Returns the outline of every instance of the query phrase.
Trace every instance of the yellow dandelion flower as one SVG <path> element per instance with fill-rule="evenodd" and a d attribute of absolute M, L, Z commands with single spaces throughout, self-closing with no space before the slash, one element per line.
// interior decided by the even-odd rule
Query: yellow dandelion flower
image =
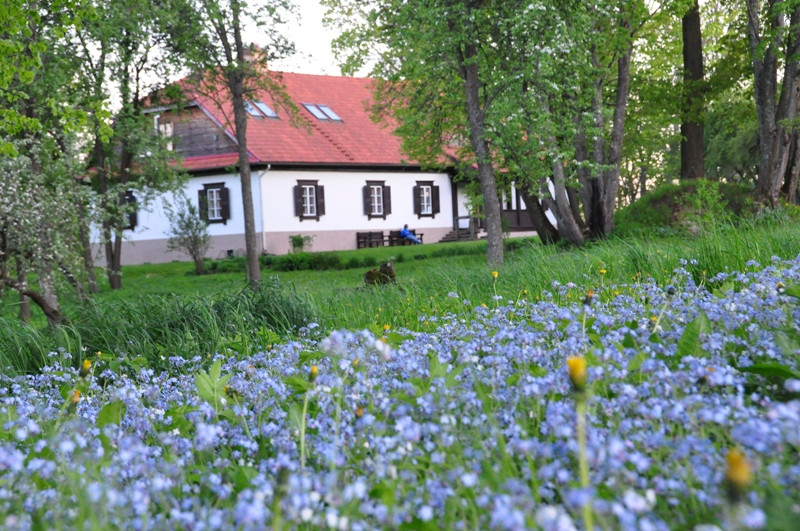
<path fill-rule="evenodd" d="M 737 449 L 731 449 L 726 456 L 727 468 L 725 474 L 725 484 L 729 498 L 733 503 L 738 502 L 741 498 L 752 479 L 752 473 L 751 466 L 742 452 Z"/>
<path fill-rule="evenodd" d="M 495 270 L 491 272 L 491 277 L 492 275 L 493 280 L 496 280 L 497 279 L 499 275 L 498 271 Z"/>
<path fill-rule="evenodd" d="M 605 275 L 607 272 L 607 270 L 605 269 L 600 269 L 599 272 L 601 275 Z"/>
<path fill-rule="evenodd" d="M 84 359 L 79 374 L 80 377 L 85 378 L 89 373 L 91 368 L 91 364 L 90 360 L 86 359 Z"/>
<path fill-rule="evenodd" d="M 581 391 L 585 388 L 587 380 L 587 364 L 585 358 L 578 356 L 571 356 L 566 359 L 570 379 L 576 390 Z"/>
<path fill-rule="evenodd" d="M 318 367 L 317 365 L 313 365 L 310 369 L 309 374 L 309 380 L 313 382 L 316 378 L 318 374 Z"/>

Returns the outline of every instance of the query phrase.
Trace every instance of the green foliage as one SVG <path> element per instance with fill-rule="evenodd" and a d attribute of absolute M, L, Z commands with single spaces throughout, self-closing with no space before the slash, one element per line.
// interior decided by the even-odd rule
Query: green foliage
<path fill-rule="evenodd" d="M 314 237 L 313 235 L 305 235 L 298 234 L 294 235 L 290 235 L 289 238 L 291 248 L 293 253 L 306 252 L 310 250 Z"/>
<path fill-rule="evenodd" d="M 166 234 L 169 238 L 167 244 L 167 249 L 171 251 L 182 251 L 191 256 L 196 265 L 196 274 L 203 274 L 204 258 L 211 244 L 211 239 L 208 230 L 208 223 L 201 218 L 198 208 L 194 203 L 188 199 L 184 193 L 177 193 L 173 204 L 164 200 L 164 211 L 170 224 Z"/>
<path fill-rule="evenodd" d="M 682 232 L 694 226 L 695 230 L 717 223 L 722 223 L 731 221 L 739 223 L 751 220 L 754 210 L 751 196 L 753 187 L 749 184 L 737 183 L 719 183 L 715 181 L 699 180 L 695 181 L 683 181 L 678 184 L 664 184 L 650 191 L 642 198 L 617 212 L 615 218 L 617 225 L 616 232 L 620 235 L 651 233 L 654 229 L 663 232 Z"/>

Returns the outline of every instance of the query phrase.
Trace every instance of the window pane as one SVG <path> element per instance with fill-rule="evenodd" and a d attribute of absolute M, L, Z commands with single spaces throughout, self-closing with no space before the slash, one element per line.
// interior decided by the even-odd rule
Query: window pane
<path fill-rule="evenodd" d="M 255 117 L 260 118 L 262 117 L 261 113 L 248 101 L 244 99 L 244 106 L 248 113 Z"/>
<path fill-rule="evenodd" d="M 322 104 L 318 104 L 318 108 L 330 119 L 336 121 L 342 121 L 341 117 L 338 116 L 329 106 Z"/>
<path fill-rule="evenodd" d="M 432 187 L 428 185 L 420 186 L 420 193 L 421 195 L 420 200 L 421 214 L 432 214 Z"/>
<path fill-rule="evenodd" d="M 303 185 L 303 216 L 316 216 L 316 187 L 313 185 Z"/>
<path fill-rule="evenodd" d="M 371 215 L 383 215 L 383 187 L 378 185 L 370 185 L 371 207 Z"/>
<path fill-rule="evenodd" d="M 315 116 L 318 120 L 327 120 L 328 118 L 320 109 L 317 105 L 312 104 L 304 103 L 304 107 Z"/>
<path fill-rule="evenodd" d="M 217 220 L 222 219 L 222 203 L 221 190 L 218 188 L 211 188 L 207 190 L 208 216 L 208 220 Z"/>
<path fill-rule="evenodd" d="M 261 101 L 256 101 L 255 106 L 266 116 L 270 118 L 277 118 L 277 113 L 268 106 L 268 105 Z"/>

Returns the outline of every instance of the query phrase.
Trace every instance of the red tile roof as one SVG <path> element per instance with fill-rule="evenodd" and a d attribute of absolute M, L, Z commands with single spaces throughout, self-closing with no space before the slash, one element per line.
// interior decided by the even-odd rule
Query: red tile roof
<path fill-rule="evenodd" d="M 308 121 L 310 128 L 292 126 L 285 110 L 277 108 L 269 94 L 265 92 L 252 97 L 252 101 L 262 101 L 278 112 L 278 119 L 249 117 L 247 126 L 248 148 L 251 154 L 251 162 L 275 164 L 402 166 L 407 160 L 400 151 L 401 141 L 385 124 L 372 122 L 367 106 L 372 99 L 372 79 L 288 73 L 274 73 L 281 76 L 289 96 L 298 107 L 301 115 Z M 210 169 L 232 165 L 227 155 L 211 157 L 191 157 L 184 160 L 184 167 L 190 170 Z M 232 118 L 231 104 L 225 104 L 221 110 L 209 97 L 197 96 L 195 101 L 219 123 L 226 124 L 225 114 Z M 317 119 L 304 107 L 304 103 L 328 105 L 342 120 L 338 121 Z M 232 133 L 230 125 L 227 130 Z"/>
<path fill-rule="evenodd" d="M 193 171 L 211 169 L 219 169 L 238 165 L 238 153 L 226 153 L 222 154 L 188 157 L 184 158 L 181 165 L 186 171 Z M 257 161 L 251 155 L 250 161 L 252 163 Z"/>

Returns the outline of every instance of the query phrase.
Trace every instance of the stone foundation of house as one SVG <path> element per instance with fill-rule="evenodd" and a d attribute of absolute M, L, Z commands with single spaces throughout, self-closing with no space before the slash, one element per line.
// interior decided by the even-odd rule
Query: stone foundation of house
<path fill-rule="evenodd" d="M 283 232 L 271 232 L 257 235 L 259 254 L 264 253 L 280 255 L 292 252 L 290 236 L 297 235 L 313 237 L 307 250 L 311 252 L 357 249 L 356 231 L 348 230 L 340 231 L 325 231 L 313 233 Z M 122 265 L 136 265 L 148 263 L 163 263 L 173 261 L 190 261 L 191 257 L 186 253 L 174 251 L 167 252 L 167 239 L 153 239 L 155 240 L 125 241 L 122 245 Z M 224 258 L 228 256 L 242 256 L 246 254 L 244 233 L 238 235 L 212 236 L 212 245 L 205 257 L 215 259 Z M 427 243 L 436 243 L 449 232 L 450 228 L 424 228 L 418 230 L 424 234 L 423 241 Z M 95 266 L 105 267 L 105 254 L 100 246 L 94 245 Z M 385 229 L 387 236 L 389 231 Z"/>

